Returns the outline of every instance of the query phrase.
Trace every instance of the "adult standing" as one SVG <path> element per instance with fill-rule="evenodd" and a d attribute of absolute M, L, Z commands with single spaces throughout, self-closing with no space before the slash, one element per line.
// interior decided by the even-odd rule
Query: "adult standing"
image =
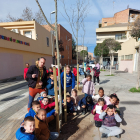
<path fill-rule="evenodd" d="M 71 72 L 70 67 L 68 64 L 66 67 L 66 92 L 69 92 L 70 96 L 71 94 L 71 90 L 75 88 L 75 77 L 73 73 Z M 64 72 L 62 72 L 61 75 L 61 81 L 62 91 L 64 91 Z"/>
<path fill-rule="evenodd" d="M 39 58 L 35 65 L 30 66 L 26 75 L 28 80 L 29 92 L 29 98 L 28 107 L 28 111 L 30 110 L 32 103 L 33 100 L 37 93 L 42 93 L 40 92 L 45 91 L 45 89 L 47 82 L 47 77 L 46 68 L 44 67 L 46 59 L 44 57 L 40 57 L 42 58 Z"/>
<path fill-rule="evenodd" d="M 24 70 L 24 80 L 26 80 L 27 76 L 26 75 L 29 68 L 29 63 L 26 63 L 26 68 Z"/>
<path fill-rule="evenodd" d="M 93 69 L 94 73 L 93 80 L 95 85 L 96 80 L 97 78 L 97 85 L 99 85 L 99 77 L 100 71 L 100 67 L 99 63 L 95 62 L 95 67 Z"/>

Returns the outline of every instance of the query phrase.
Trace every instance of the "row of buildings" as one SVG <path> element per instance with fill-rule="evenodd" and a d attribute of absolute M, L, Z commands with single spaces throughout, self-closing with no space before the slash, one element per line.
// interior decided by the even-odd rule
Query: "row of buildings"
<path fill-rule="evenodd" d="M 40 57 L 45 57 L 47 61 L 45 65 L 47 69 L 48 68 L 49 68 L 53 62 L 52 56 L 54 56 L 54 50 L 56 46 L 55 43 L 55 34 L 48 25 L 41 25 L 39 24 L 35 21 L 24 21 L 20 20 L 22 21 L 10 22 L 0 23 L 0 62 L 1 66 L 0 71 L 0 80 L 23 75 L 23 71 L 25 67 L 25 64 L 28 63 L 31 65 L 35 64 L 35 61 Z M 61 59 L 60 58 L 60 63 L 63 65 L 67 64 L 71 65 L 72 64 L 77 64 L 76 59 L 73 59 L 72 46 L 72 34 L 67 31 L 62 25 L 58 24 L 58 31 L 59 47 Z M 80 58 L 78 63 L 82 62 Z"/>
<path fill-rule="evenodd" d="M 104 18 L 103 17 L 101 21 L 99 21 L 99 28 L 96 29 L 96 44 L 101 43 L 106 39 L 108 38 L 112 38 L 121 43 L 121 50 L 115 53 L 114 54 L 111 64 L 113 65 L 117 64 L 120 71 L 127 71 L 130 73 L 137 72 L 138 61 L 139 49 L 139 44 L 140 42 L 136 42 L 136 39 L 132 38 L 131 35 L 131 28 L 130 30 L 129 25 L 132 21 L 133 23 L 135 18 L 139 13 L 140 15 L 140 10 L 137 10 L 129 8 L 128 9 L 118 12 L 114 14 L 114 17 Z M 103 60 L 103 65 L 106 65 L 108 60 L 109 61 L 110 61 L 109 57 L 104 57 Z"/>

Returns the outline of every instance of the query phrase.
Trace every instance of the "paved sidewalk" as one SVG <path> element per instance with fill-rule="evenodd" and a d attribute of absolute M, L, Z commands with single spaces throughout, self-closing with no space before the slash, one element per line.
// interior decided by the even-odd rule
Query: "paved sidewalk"
<path fill-rule="evenodd" d="M 101 72 L 100 77 L 100 84 L 99 86 L 95 85 L 96 93 L 98 93 L 98 91 L 99 87 L 103 87 L 105 91 L 105 94 L 108 95 L 115 92 L 118 96 L 120 100 L 120 105 L 119 103 L 121 114 L 121 116 L 123 120 L 120 126 L 124 131 L 120 139 L 123 140 L 139 140 L 140 138 L 140 120 L 139 122 L 140 114 L 140 110 L 139 112 L 140 104 L 140 93 L 130 93 L 129 90 L 130 88 L 135 87 L 136 83 L 136 79 L 137 75 L 136 74 L 122 73 L 115 73 L 115 76 L 104 76 L 109 74 L 109 71 L 104 71 L 106 72 Z M 70 121 L 69 119 L 69 124 L 73 123 L 72 127 L 71 125 L 69 126 L 73 128 L 71 129 L 76 129 L 75 134 L 73 131 L 73 134 L 65 133 L 64 133 L 60 135 L 64 135 L 64 139 L 59 138 L 58 140 L 86 140 L 84 139 L 93 140 L 102 140 L 107 138 L 101 138 L 101 134 L 98 128 L 95 127 L 93 117 L 95 117 L 91 114 L 87 114 L 84 116 L 80 114 L 80 116 L 74 118 Z M 110 137 L 106 139 L 109 140 L 116 140 L 119 138 L 114 137 Z M 81 97 L 81 93 L 79 93 L 80 98 Z M 115 72 L 114 70 L 113 73 Z"/>
<path fill-rule="evenodd" d="M 101 72 L 100 77 L 100 84 L 99 86 L 95 85 L 96 93 L 98 93 L 98 91 L 99 87 L 103 87 L 105 91 L 105 94 L 108 95 L 115 92 L 118 96 L 120 99 L 120 103 L 121 115 L 123 119 L 123 123 L 119 126 L 124 130 L 124 134 L 121 135 L 121 140 L 139 140 L 140 138 L 140 120 L 139 122 L 140 114 L 140 110 L 139 112 L 140 104 L 140 93 L 130 93 L 128 90 L 136 85 L 136 79 L 137 75 L 135 74 L 121 73 L 115 73 L 115 76 L 104 76 L 109 74 L 109 71 L 104 71 L 106 72 Z M 0 94 L 0 140 L 16 140 L 15 135 L 15 133 L 24 117 L 27 111 L 28 95 L 28 86 L 24 86 L 24 87 L 2 94 Z M 75 116 L 71 119 L 68 118 L 68 124 L 65 125 L 64 130 L 60 135 L 60 138 L 57 140 L 87 140 L 85 139 L 92 140 L 104 140 L 102 139 L 101 138 L 101 134 L 97 128 L 94 125 L 93 115 L 92 114 L 88 114 L 84 115 L 79 114 L 78 116 Z M 109 140 L 117 140 L 117 138 L 113 137 L 106 139 Z M 84 94 L 80 92 L 78 94 L 81 99 Z M 81 82 L 84 77 L 85 76 L 80 76 L 79 81 Z M 72 132 L 66 132 L 69 127 L 71 128 Z M 55 129 L 52 130 L 55 131 Z M 114 70 L 113 73 L 115 72 Z M 54 126 L 55 128 L 55 123 Z"/>

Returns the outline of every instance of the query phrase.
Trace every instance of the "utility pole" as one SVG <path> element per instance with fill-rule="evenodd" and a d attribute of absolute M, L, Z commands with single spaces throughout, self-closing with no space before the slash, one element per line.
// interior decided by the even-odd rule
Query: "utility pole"
<path fill-rule="evenodd" d="M 77 35 L 76 39 L 77 49 L 77 65 L 78 63 L 78 36 L 79 24 L 79 7 L 76 8 L 78 8 L 78 12 L 77 25 Z"/>
<path fill-rule="evenodd" d="M 61 86 L 60 71 L 60 62 L 59 53 L 58 38 L 58 34 L 57 30 L 58 32 L 57 26 L 58 28 L 57 23 L 57 0 L 55 0 L 55 13 L 56 11 L 55 18 L 55 26 L 56 40 L 57 55 L 57 59 L 58 71 L 58 75 L 59 89 L 59 97 L 60 101 L 59 104 L 59 127 L 61 130 L 62 122 L 62 101 Z"/>

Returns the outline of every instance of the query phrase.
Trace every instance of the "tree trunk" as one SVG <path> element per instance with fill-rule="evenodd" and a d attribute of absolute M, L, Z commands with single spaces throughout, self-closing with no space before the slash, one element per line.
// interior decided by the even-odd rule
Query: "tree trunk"
<path fill-rule="evenodd" d="M 59 52 L 58 39 L 57 24 L 57 0 L 55 0 L 55 10 L 56 14 L 55 15 L 55 26 L 56 40 L 57 55 L 57 59 L 58 71 L 58 75 L 59 89 L 59 100 L 60 98 L 59 107 L 59 116 L 60 116 L 59 120 L 60 124 L 59 122 L 59 127 L 61 130 L 62 122 L 62 99 L 61 88 L 60 84 L 61 86 L 60 72 L 60 65 Z"/>
<path fill-rule="evenodd" d="M 76 39 L 77 49 L 77 65 L 78 63 L 78 36 L 79 26 L 78 28 L 79 24 L 79 7 L 78 9 L 78 13 L 77 26 L 77 35 Z"/>
<path fill-rule="evenodd" d="M 138 60 L 138 64 L 137 68 L 138 66 L 137 71 L 137 80 L 136 89 L 139 89 L 139 85 L 140 73 L 140 65 L 139 67 L 140 59 L 140 44 L 139 46 L 139 53 Z"/>
<path fill-rule="evenodd" d="M 110 76 L 111 74 L 111 67 L 112 57 L 110 53 L 110 55 Z"/>
<path fill-rule="evenodd" d="M 103 66 L 103 56 L 101 54 L 101 58 L 100 62 Z"/>

